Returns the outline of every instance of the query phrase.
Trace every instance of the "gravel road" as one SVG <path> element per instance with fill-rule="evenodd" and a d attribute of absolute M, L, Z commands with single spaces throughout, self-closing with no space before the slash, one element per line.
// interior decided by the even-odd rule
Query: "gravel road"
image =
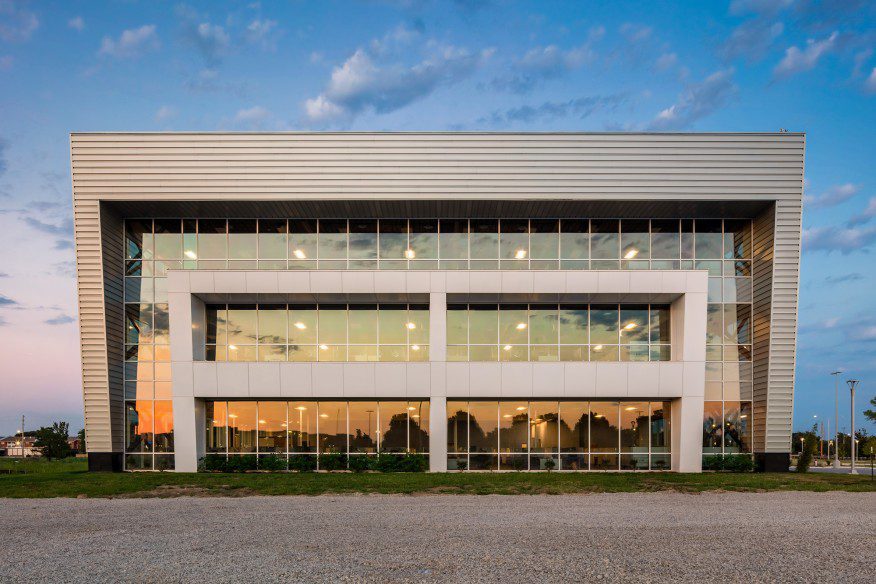
<path fill-rule="evenodd" d="M 872 493 L 652 493 L 555 496 L 368 495 L 354 496 L 63 500 L 0 500 L 0 582 L 184 582 L 473 581 L 496 582 L 552 581 L 759 582 L 874 582 L 872 552 L 876 539 L 876 494 Z"/>

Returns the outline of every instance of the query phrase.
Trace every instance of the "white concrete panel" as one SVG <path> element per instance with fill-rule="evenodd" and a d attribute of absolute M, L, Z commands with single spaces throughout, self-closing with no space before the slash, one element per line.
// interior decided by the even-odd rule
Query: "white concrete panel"
<path fill-rule="evenodd" d="M 430 472 L 446 472 L 447 468 L 447 425 L 446 398 L 434 396 L 430 400 L 430 409 L 429 432 L 430 436 L 429 443 L 430 456 L 429 458 Z"/>
<path fill-rule="evenodd" d="M 702 471 L 702 422 L 704 401 L 701 396 L 686 396 L 682 398 L 673 400 L 671 407 L 671 432 L 672 470 L 678 472 L 692 472 L 697 473 Z"/>
<path fill-rule="evenodd" d="M 432 292 L 431 283 L 430 272 L 426 271 L 409 271 L 405 274 L 406 278 L 405 291 L 410 294 L 426 294 Z"/>
<path fill-rule="evenodd" d="M 703 270 L 698 273 L 686 272 L 686 276 L 687 282 L 685 288 L 686 293 L 691 294 L 695 293 L 708 294 L 708 274 Z"/>
<path fill-rule="evenodd" d="M 473 362 L 469 364 L 469 391 L 471 397 L 497 397 L 501 395 L 501 384 L 502 382 L 500 364 L 496 363 Z"/>
<path fill-rule="evenodd" d="M 310 274 L 310 286 L 311 292 L 316 293 L 326 292 L 328 293 L 341 291 L 343 288 L 343 282 L 342 273 L 337 271 L 312 271 Z"/>
<path fill-rule="evenodd" d="M 361 293 L 370 294 L 374 292 L 374 276 L 372 272 L 368 271 L 345 271 L 342 275 L 343 292 L 348 293 L 357 294 Z"/>
<path fill-rule="evenodd" d="M 362 398 L 363 397 L 374 397 L 377 395 L 375 389 L 375 367 L 381 365 L 372 363 L 343 363 L 344 371 L 343 377 L 344 383 L 344 397 Z M 314 367 L 319 368 L 320 364 L 318 364 Z"/>
<path fill-rule="evenodd" d="M 659 364 L 659 375 L 658 396 L 662 398 L 673 398 L 682 396 L 684 379 L 683 374 L 685 365 L 681 362 L 663 362 Z"/>
<path fill-rule="evenodd" d="M 510 362 L 500 364 L 500 382 L 501 384 L 499 392 L 502 397 L 528 397 L 532 395 L 532 365 L 528 362 Z"/>
<path fill-rule="evenodd" d="M 429 296 L 429 344 L 430 361 L 435 362 L 442 362 L 446 360 L 447 345 L 446 338 L 447 324 L 446 326 L 447 312 L 447 297 L 446 293 L 431 293 Z"/>
<path fill-rule="evenodd" d="M 501 292 L 505 294 L 526 293 L 533 293 L 533 280 L 538 272 L 534 273 L 526 271 L 501 271 Z"/>
<path fill-rule="evenodd" d="M 584 363 L 572 363 L 568 362 L 564 364 L 564 396 L 573 398 L 582 397 L 592 397 L 596 396 L 596 364 L 588 362 Z"/>
<path fill-rule="evenodd" d="M 386 397 L 406 397 L 407 393 L 407 363 L 377 363 L 375 370 L 375 381 L 376 391 L 379 396 Z"/>
<path fill-rule="evenodd" d="M 684 297 L 684 329 L 682 333 L 683 354 L 679 358 L 684 361 L 705 361 L 706 344 L 701 341 L 707 338 L 707 293 L 687 293 Z M 678 334 L 675 330 L 672 334 Z"/>
<path fill-rule="evenodd" d="M 193 395 L 199 397 L 214 397 L 218 396 L 218 380 L 216 363 L 212 362 L 193 362 Z"/>
<path fill-rule="evenodd" d="M 175 472 L 196 472 L 199 458 L 197 437 L 198 429 L 197 419 L 195 411 L 195 400 L 191 397 L 175 397 L 173 401 L 174 445 Z"/>
<path fill-rule="evenodd" d="M 255 397 L 281 397 L 280 363 L 268 362 L 259 362 L 257 363 L 249 363 L 249 382 L 250 396 Z"/>
<path fill-rule="evenodd" d="M 549 363 L 540 363 L 536 362 L 532 364 L 532 396 L 537 397 L 559 397 L 565 395 L 565 364 L 561 362 Z"/>
<path fill-rule="evenodd" d="M 430 362 L 430 396 L 446 397 L 447 393 L 447 367 L 446 363 L 440 362 Z M 466 375 L 466 382 L 467 380 L 467 373 Z"/>
<path fill-rule="evenodd" d="M 215 291 L 214 280 L 214 274 L 210 271 L 200 271 L 196 270 L 190 272 L 189 280 L 191 293 L 212 293 Z"/>
<path fill-rule="evenodd" d="M 445 274 L 446 282 L 446 291 L 449 293 L 464 293 L 466 294 L 471 292 L 470 283 L 469 272 L 461 271 L 450 271 Z"/>
<path fill-rule="evenodd" d="M 627 363 L 628 393 L 628 398 L 655 398 L 659 396 L 659 362 L 649 362 L 647 363 Z"/>
<path fill-rule="evenodd" d="M 682 391 L 684 397 L 693 396 L 703 397 L 705 389 L 705 362 L 683 362 L 683 384 Z"/>
<path fill-rule="evenodd" d="M 441 293 L 446 292 L 446 276 L 444 272 L 438 271 L 431 271 L 429 274 L 430 281 L 428 290 L 432 293 Z"/>
<path fill-rule="evenodd" d="M 167 289 L 168 293 L 179 292 L 190 292 L 189 276 L 190 272 L 182 270 L 170 270 L 167 275 Z"/>
<path fill-rule="evenodd" d="M 312 379 L 312 365 L 309 363 L 280 363 L 280 374 L 281 396 L 292 398 L 301 397 L 301 398 L 313 396 Z"/>
<path fill-rule="evenodd" d="M 216 293 L 246 293 L 246 272 L 238 271 L 214 271 L 214 288 Z"/>
<path fill-rule="evenodd" d="M 468 273 L 469 279 L 469 293 L 494 293 L 500 291 L 501 275 L 495 272 L 485 271 L 471 271 Z"/>
<path fill-rule="evenodd" d="M 597 271 L 598 285 L 598 292 L 609 294 L 625 294 L 630 292 L 630 276 L 629 272 L 621 271 Z"/>
<path fill-rule="evenodd" d="M 248 293 L 277 293 L 279 289 L 278 284 L 278 273 L 275 271 L 263 271 L 250 271 L 246 272 L 246 284 Z"/>
<path fill-rule="evenodd" d="M 566 290 L 566 273 L 558 271 L 539 272 L 533 279 L 532 285 L 534 293 L 564 293 Z"/>
<path fill-rule="evenodd" d="M 671 293 L 680 294 L 685 291 L 687 284 L 687 277 L 685 272 L 669 271 L 658 272 L 661 276 L 661 286 L 659 290 L 664 293 Z"/>
<path fill-rule="evenodd" d="M 404 271 L 381 271 L 374 274 L 374 289 L 376 293 L 402 293 L 406 291 L 406 275 Z"/>
<path fill-rule="evenodd" d="M 292 271 L 286 271 L 278 273 L 278 285 L 280 290 L 285 293 L 311 293 L 310 271 Z"/>
<path fill-rule="evenodd" d="M 192 306 L 190 293 L 185 292 L 168 292 L 168 312 L 170 327 L 170 337 L 171 359 L 177 361 L 193 361 Z"/>
<path fill-rule="evenodd" d="M 470 379 L 469 372 L 470 364 L 466 362 L 448 362 L 446 365 L 446 395 L 453 397 L 470 397 Z"/>
<path fill-rule="evenodd" d="M 421 398 L 428 398 L 431 394 L 431 363 L 408 363 L 407 368 L 406 377 L 407 397 L 412 398 L 416 397 Z"/>
<path fill-rule="evenodd" d="M 610 397 L 625 398 L 628 394 L 627 363 L 603 362 L 598 362 L 596 365 L 596 397 Z"/>
<path fill-rule="evenodd" d="M 194 397 L 194 382 L 193 363 L 190 361 L 183 361 L 181 362 L 172 362 L 171 366 L 172 382 L 172 397 Z"/>
<path fill-rule="evenodd" d="M 313 390 L 313 396 L 318 398 L 333 397 L 343 397 L 344 385 L 344 363 L 319 363 L 318 365 L 314 365 L 312 370 Z"/>
<path fill-rule="evenodd" d="M 598 291 L 598 273 L 587 271 L 566 272 L 566 292 L 571 293 L 592 293 Z"/>
<path fill-rule="evenodd" d="M 247 363 L 220 362 L 216 364 L 216 372 L 218 383 L 218 397 L 249 397 L 249 369 Z"/>
<path fill-rule="evenodd" d="M 638 273 L 631 274 L 629 282 L 629 292 L 632 294 L 652 294 L 660 291 L 662 287 L 662 279 L 661 272 L 657 271 L 642 271 Z"/>

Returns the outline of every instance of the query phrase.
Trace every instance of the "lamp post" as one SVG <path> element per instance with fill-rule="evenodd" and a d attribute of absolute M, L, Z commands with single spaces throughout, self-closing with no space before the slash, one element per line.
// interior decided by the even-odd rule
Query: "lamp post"
<path fill-rule="evenodd" d="M 836 370 L 830 374 L 835 377 L 835 442 L 837 446 L 834 452 L 834 460 L 833 464 L 834 468 L 840 468 L 840 463 L 838 454 L 839 436 L 838 409 L 838 376 L 843 372 L 840 370 Z"/>
<path fill-rule="evenodd" d="M 851 469 L 850 474 L 857 474 L 855 467 L 856 446 L 855 433 L 855 407 L 854 405 L 855 389 L 860 380 L 852 379 L 846 381 L 850 389 L 851 403 L 851 424 L 850 437 L 851 445 L 850 443 L 851 451 Z"/>

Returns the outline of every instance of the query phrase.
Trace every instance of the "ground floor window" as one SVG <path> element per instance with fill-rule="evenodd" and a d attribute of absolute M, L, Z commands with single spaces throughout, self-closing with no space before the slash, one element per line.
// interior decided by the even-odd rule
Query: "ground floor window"
<path fill-rule="evenodd" d="M 447 401 L 448 430 L 448 470 L 654 470 L 669 469 L 671 465 L 670 402 L 613 401 Z"/>
<path fill-rule="evenodd" d="M 354 401 L 322 400 L 318 401 L 210 401 L 206 403 L 206 453 L 231 455 L 254 454 L 261 456 L 320 456 L 329 454 L 354 455 L 374 455 L 380 453 L 429 453 L 429 401 Z"/>

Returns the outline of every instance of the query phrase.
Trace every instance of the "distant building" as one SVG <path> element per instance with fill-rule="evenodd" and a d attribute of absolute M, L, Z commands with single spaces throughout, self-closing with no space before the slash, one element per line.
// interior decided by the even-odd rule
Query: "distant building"
<path fill-rule="evenodd" d="M 0 455 L 12 457 L 30 457 L 41 456 L 41 449 L 34 446 L 36 439 L 34 436 L 24 436 L 24 438 L 17 434 L 0 439 Z"/>

